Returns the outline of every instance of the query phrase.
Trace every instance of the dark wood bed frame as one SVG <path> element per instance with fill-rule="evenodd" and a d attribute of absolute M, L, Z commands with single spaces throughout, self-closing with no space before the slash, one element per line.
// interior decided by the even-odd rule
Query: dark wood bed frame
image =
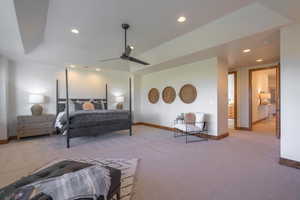
<path fill-rule="evenodd" d="M 129 78 L 129 124 L 124 125 L 127 128 L 118 128 L 114 127 L 111 125 L 103 125 L 94 127 L 74 129 L 70 129 L 70 125 L 69 100 L 70 100 L 74 102 L 79 101 L 88 101 L 91 99 L 89 98 L 69 98 L 69 87 L 68 70 L 67 67 L 65 71 L 66 89 L 66 98 L 60 98 L 59 95 L 59 83 L 57 79 L 56 82 L 56 116 L 60 112 L 59 108 L 59 104 L 65 103 L 66 113 L 67 117 L 67 121 L 66 126 L 67 126 L 66 137 L 67 148 L 71 147 L 70 146 L 70 139 L 76 137 L 88 136 L 90 135 L 94 136 L 97 134 L 107 133 L 109 132 L 121 130 L 129 130 L 129 135 L 132 136 L 132 99 L 131 78 Z M 105 103 L 104 104 L 104 108 L 102 109 L 108 109 L 108 87 L 106 83 L 105 88 L 105 98 L 98 98 L 93 100 L 101 102 Z M 86 132 L 93 133 L 91 134 L 87 134 Z"/>

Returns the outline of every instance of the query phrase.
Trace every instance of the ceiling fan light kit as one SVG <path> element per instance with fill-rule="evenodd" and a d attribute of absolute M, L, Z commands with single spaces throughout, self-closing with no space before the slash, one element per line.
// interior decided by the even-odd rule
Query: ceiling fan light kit
<path fill-rule="evenodd" d="M 121 25 L 124 30 L 124 53 L 118 58 L 111 58 L 103 60 L 99 60 L 102 62 L 106 62 L 114 60 L 118 60 L 120 59 L 125 60 L 136 63 L 144 65 L 148 65 L 150 64 L 146 62 L 130 56 L 131 52 L 134 48 L 131 46 L 127 44 L 127 31 L 130 27 L 130 25 L 125 23 Z"/>

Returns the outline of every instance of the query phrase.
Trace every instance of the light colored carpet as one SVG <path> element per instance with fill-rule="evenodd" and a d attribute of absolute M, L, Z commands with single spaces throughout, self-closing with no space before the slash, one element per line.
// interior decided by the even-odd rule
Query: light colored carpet
<path fill-rule="evenodd" d="M 267 119 L 253 125 L 253 127 L 252 127 L 255 132 L 263 134 L 267 134 L 271 135 L 276 136 L 276 121 L 275 117 L 274 117 Z"/>
<path fill-rule="evenodd" d="M 300 200 L 300 170 L 278 165 L 279 153 L 279 141 L 273 136 L 248 132 L 233 132 L 230 137 L 219 141 L 198 142 L 185 144 L 185 138 L 173 138 L 172 132 L 141 126 L 136 126 L 132 137 L 128 136 L 127 132 L 113 133 L 96 137 L 71 139 L 71 149 L 65 149 L 65 140 L 59 136 L 27 139 L 5 145 L 0 145 L 0 186 L 5 185 L 48 162 L 58 159 L 67 158 L 80 158 L 84 157 L 93 158 L 142 158 L 138 168 L 135 200 L 162 200 L 166 199 L 179 200 L 196 200 L 200 199 L 207 200 L 280 200 L 284 199 L 295 200 Z"/>

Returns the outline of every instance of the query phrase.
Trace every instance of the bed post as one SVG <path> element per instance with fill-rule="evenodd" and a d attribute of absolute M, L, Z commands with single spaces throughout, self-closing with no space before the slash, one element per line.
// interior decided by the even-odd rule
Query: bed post
<path fill-rule="evenodd" d="M 58 105 L 59 101 L 59 97 L 58 86 L 59 88 L 58 84 L 58 80 L 56 80 L 56 117 L 58 115 L 59 111 Z"/>
<path fill-rule="evenodd" d="M 66 108 L 67 124 L 67 131 L 66 129 L 67 133 L 66 131 L 67 141 L 67 148 L 71 147 L 70 146 L 69 141 L 70 140 L 69 135 L 69 93 L 68 78 L 68 69 L 67 67 L 65 71 L 66 85 Z"/>
<path fill-rule="evenodd" d="M 106 105 L 106 110 L 108 110 L 108 86 L 106 83 L 105 87 L 105 91 Z"/>
<path fill-rule="evenodd" d="M 59 87 L 58 83 L 59 84 L 58 80 L 56 78 L 56 118 L 58 116 L 59 110 L 59 105 L 58 107 L 59 101 L 59 92 L 58 91 Z M 58 128 L 56 128 L 56 134 L 60 133 L 59 132 Z"/>
<path fill-rule="evenodd" d="M 131 78 L 129 78 L 129 117 L 130 123 L 129 121 L 130 125 L 129 123 L 130 128 L 129 131 L 129 135 L 132 136 L 132 91 L 131 82 Z"/>

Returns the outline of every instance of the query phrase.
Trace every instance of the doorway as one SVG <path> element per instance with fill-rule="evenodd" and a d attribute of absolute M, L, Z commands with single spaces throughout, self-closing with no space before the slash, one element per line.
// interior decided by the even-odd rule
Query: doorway
<path fill-rule="evenodd" d="M 270 67 L 256 69 L 249 70 L 249 124 L 251 129 L 256 132 L 270 134 L 276 136 L 280 139 L 280 92 L 280 79 L 279 66 L 274 66 Z"/>
<path fill-rule="evenodd" d="M 237 125 L 237 72 L 235 71 L 228 73 L 228 128 L 231 129 L 236 129 Z"/>

